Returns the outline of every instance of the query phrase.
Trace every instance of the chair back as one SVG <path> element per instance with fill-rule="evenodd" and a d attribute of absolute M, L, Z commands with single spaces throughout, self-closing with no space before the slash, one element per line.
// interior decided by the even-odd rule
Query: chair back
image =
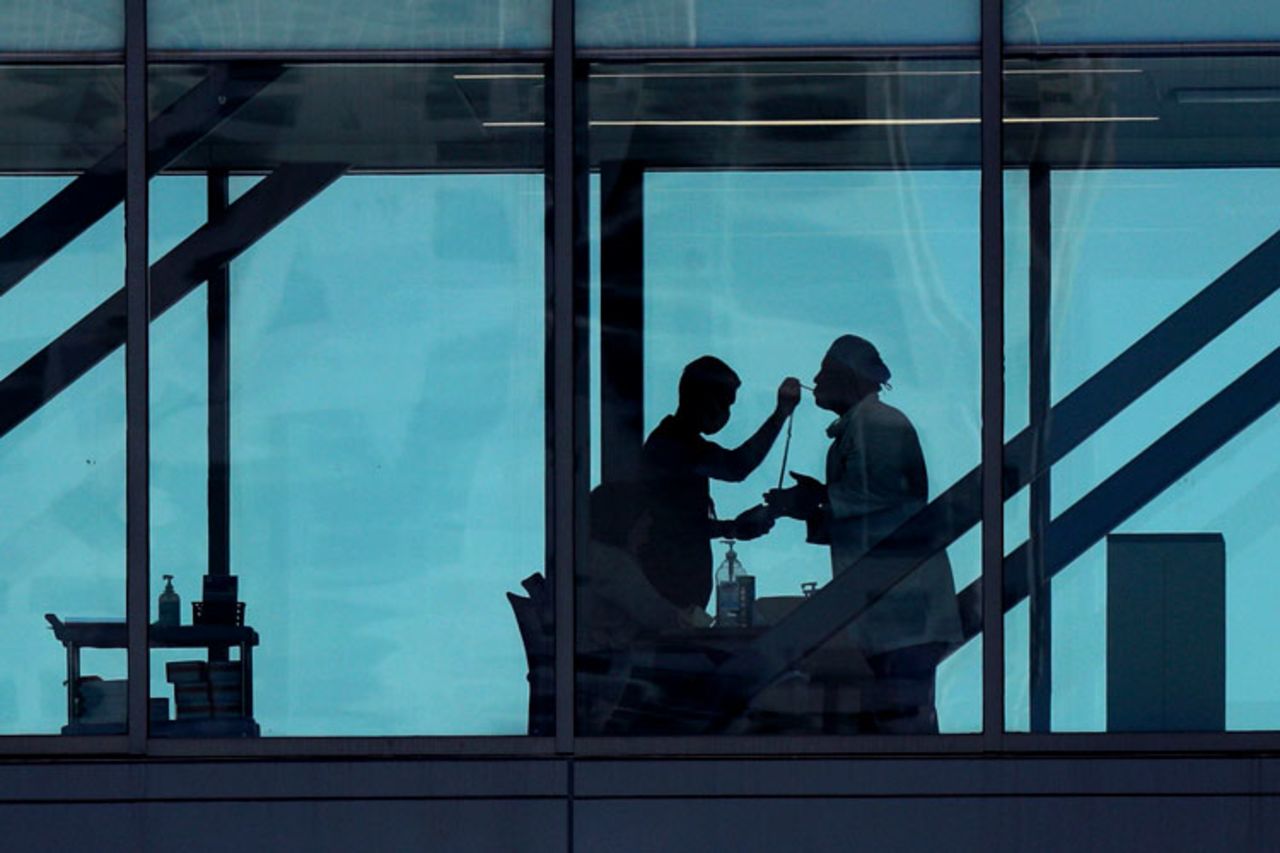
<path fill-rule="evenodd" d="M 554 721 L 555 699 L 554 686 L 555 662 L 553 609 L 545 580 L 541 574 L 534 574 L 521 583 L 529 593 L 529 597 L 506 593 L 513 611 L 525 650 L 528 667 L 529 699 L 528 734 L 540 736 L 554 735 Z"/>

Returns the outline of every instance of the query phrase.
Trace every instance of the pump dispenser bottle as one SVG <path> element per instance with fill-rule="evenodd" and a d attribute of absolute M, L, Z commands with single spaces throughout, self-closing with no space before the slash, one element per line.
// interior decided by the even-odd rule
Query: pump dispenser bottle
<path fill-rule="evenodd" d="M 165 587 L 158 599 L 158 617 L 155 624 L 165 626 L 178 626 L 180 622 L 180 598 L 172 586 L 173 575 L 166 574 L 162 576 L 166 583 Z"/>
<path fill-rule="evenodd" d="M 733 540 L 724 540 L 728 547 L 726 555 L 716 572 L 716 605 L 715 626 L 720 627 L 750 627 L 753 623 L 753 617 L 755 593 L 755 578 L 746 573 L 736 553 Z"/>

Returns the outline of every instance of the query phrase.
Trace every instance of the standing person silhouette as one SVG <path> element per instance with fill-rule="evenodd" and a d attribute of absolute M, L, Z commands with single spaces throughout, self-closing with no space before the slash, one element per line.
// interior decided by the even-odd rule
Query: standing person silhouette
<path fill-rule="evenodd" d="M 678 607 L 707 607 L 713 586 L 712 540 L 717 538 L 752 539 L 765 534 L 773 526 L 773 515 L 763 504 L 747 510 L 731 520 L 718 519 L 710 493 L 710 479 L 740 483 L 761 464 L 801 397 L 798 379 L 786 378 L 779 387 L 775 409 L 748 440 L 735 449 L 727 449 L 703 437 L 718 432 L 727 424 L 741 381 L 724 361 L 705 355 L 685 366 L 679 382 L 677 410 L 660 422 L 644 443 L 640 468 L 647 501 L 653 517 L 652 537 L 640 557 L 646 576 L 661 595 Z"/>
<path fill-rule="evenodd" d="M 891 585 L 899 570 L 890 562 L 865 555 L 926 504 L 928 495 L 927 470 L 916 430 L 901 411 L 880 401 L 880 393 L 892 375 L 874 346 L 864 338 L 845 334 L 831 344 L 814 379 L 815 404 L 839 416 L 826 430 L 832 441 L 826 459 L 826 484 L 793 473 L 797 486 L 767 492 L 766 503 L 777 514 L 805 520 L 811 542 L 829 545 L 833 576 L 852 570 L 860 581 L 850 608 L 861 613 L 849 630 L 878 678 L 910 679 L 927 687 L 927 705 L 877 714 L 864 721 L 866 730 L 881 732 L 937 732 L 933 674 L 941 658 L 962 639 L 954 582 L 945 550 L 919 555 L 923 562 L 901 582 Z M 895 544 L 895 554 L 914 544 Z"/>

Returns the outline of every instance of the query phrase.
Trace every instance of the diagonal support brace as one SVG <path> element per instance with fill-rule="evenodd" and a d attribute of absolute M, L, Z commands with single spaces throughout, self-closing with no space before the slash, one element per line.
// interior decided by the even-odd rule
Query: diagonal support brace
<path fill-rule="evenodd" d="M 1047 420 L 1049 431 L 1046 452 L 1037 454 L 1032 431 L 1027 428 L 1004 445 L 1006 499 L 1048 470 L 1100 428 L 1280 288 L 1280 232 L 1275 233 L 1052 408 Z M 853 621 L 860 613 L 848 605 L 850 592 L 838 577 L 741 653 L 725 663 L 721 672 L 757 684 L 757 673 L 773 673 L 758 685 L 764 686 Z M 910 564 L 903 572 L 908 574 L 930 554 L 949 546 L 981 520 L 981 471 L 976 467 L 941 494 L 870 553 L 880 558 L 883 550 L 900 549 L 895 559 Z M 971 638 L 981 631 L 981 581 L 969 585 L 958 596 L 964 635 Z M 1008 607 L 1010 585 L 1018 602 L 1025 596 L 1025 582 L 1016 567 L 1005 572 L 1006 591 L 1003 599 Z M 924 554 L 917 559 L 901 551 L 902 543 L 912 543 L 911 553 Z M 857 572 L 856 563 L 847 572 Z"/>
<path fill-rule="evenodd" d="M 321 192 L 346 171 L 346 164 L 298 164 L 282 166 L 229 207 L 224 217 L 202 226 L 151 267 L 151 316 L 154 320 Z M 126 294 L 121 289 L 0 381 L 0 437 L 6 434 L 126 342 Z"/>
<path fill-rule="evenodd" d="M 123 202 L 125 192 L 125 145 L 120 146 L 97 162 L 0 238 L 0 297 Z M 222 64 L 213 65 L 207 77 L 152 120 L 147 130 L 149 142 L 147 176 L 152 178 L 229 118 L 283 72 L 280 64 Z"/>

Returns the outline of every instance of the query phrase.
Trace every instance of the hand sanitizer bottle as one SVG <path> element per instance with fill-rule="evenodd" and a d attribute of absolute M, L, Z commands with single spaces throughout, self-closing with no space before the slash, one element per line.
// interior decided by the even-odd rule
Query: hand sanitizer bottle
<path fill-rule="evenodd" d="M 728 549 L 725 558 L 719 566 L 716 573 L 716 604 L 715 623 L 716 627 L 736 627 L 742 624 L 740 581 L 739 577 L 743 572 L 742 566 L 734 549 L 735 541 L 725 539 Z"/>
<path fill-rule="evenodd" d="M 172 586 L 173 575 L 163 575 L 166 585 L 158 599 L 158 617 L 155 624 L 165 626 L 178 626 L 180 622 L 180 598 Z"/>

